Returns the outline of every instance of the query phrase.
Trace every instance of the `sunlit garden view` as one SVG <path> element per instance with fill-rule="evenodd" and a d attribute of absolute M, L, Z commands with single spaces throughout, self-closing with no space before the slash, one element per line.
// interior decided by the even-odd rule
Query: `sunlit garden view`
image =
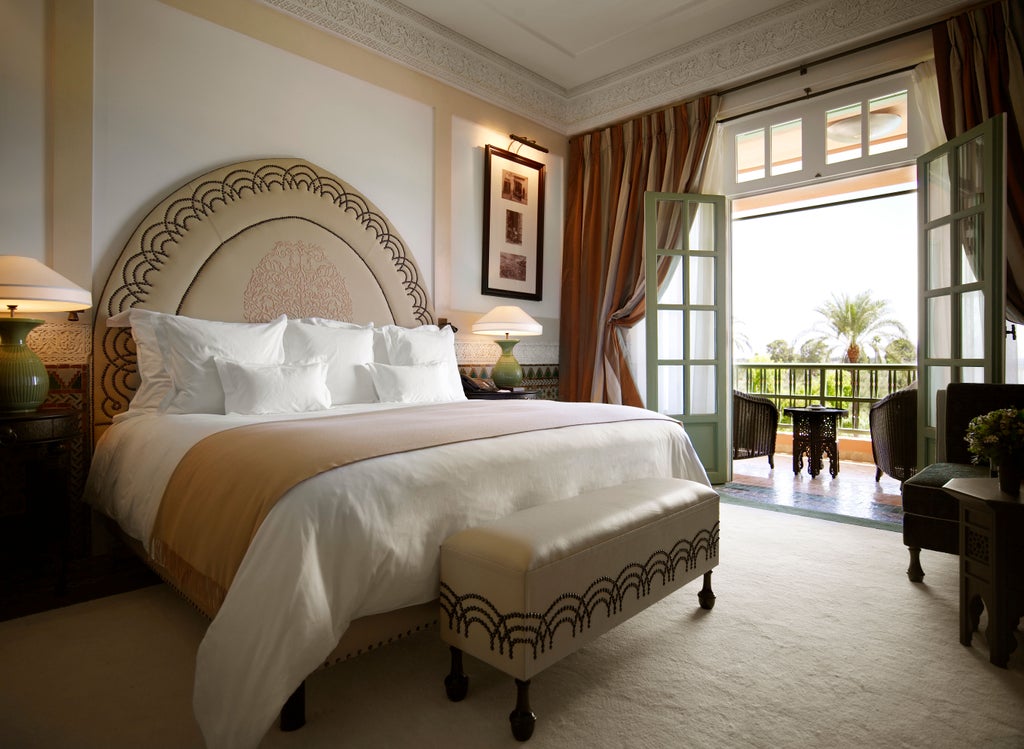
<path fill-rule="evenodd" d="M 916 195 L 911 193 L 863 201 L 736 220 L 732 224 L 734 352 L 735 361 L 890 363 L 914 362 L 917 333 L 916 271 Z"/>

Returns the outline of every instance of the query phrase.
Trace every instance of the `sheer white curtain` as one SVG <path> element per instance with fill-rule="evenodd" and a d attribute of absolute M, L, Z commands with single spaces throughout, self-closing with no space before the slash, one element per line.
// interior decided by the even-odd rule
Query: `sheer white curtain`
<path fill-rule="evenodd" d="M 929 60 L 918 65 L 913 69 L 911 100 L 918 118 L 921 152 L 932 150 L 947 141 L 943 128 L 941 108 L 934 60 Z"/>

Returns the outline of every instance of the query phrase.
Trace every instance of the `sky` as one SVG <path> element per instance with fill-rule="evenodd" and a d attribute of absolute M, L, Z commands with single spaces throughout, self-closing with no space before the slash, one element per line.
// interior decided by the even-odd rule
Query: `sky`
<path fill-rule="evenodd" d="M 824 318 L 814 311 L 837 293 L 858 294 L 866 290 L 889 303 L 889 316 L 903 322 L 913 343 L 917 340 L 917 293 L 916 194 L 911 193 L 844 205 L 833 206 L 732 222 L 733 276 L 733 316 L 735 337 L 747 336 L 753 351 L 737 350 L 736 359 L 747 359 L 754 353 L 766 353 L 766 344 L 780 338 L 798 346 L 820 327 Z"/>

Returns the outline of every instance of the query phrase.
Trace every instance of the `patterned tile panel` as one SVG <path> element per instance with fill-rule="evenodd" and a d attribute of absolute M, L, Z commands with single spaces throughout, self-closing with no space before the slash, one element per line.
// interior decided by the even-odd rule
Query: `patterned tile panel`
<path fill-rule="evenodd" d="M 558 364 L 528 364 L 522 365 L 524 373 L 523 387 L 538 390 L 538 397 L 542 399 L 558 400 Z M 459 369 L 462 374 L 473 378 L 490 379 L 493 363 L 489 364 L 460 364 Z"/>

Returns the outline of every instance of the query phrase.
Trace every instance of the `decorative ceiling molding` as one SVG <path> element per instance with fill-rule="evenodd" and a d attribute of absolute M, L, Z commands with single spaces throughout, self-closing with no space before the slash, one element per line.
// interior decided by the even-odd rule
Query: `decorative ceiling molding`
<path fill-rule="evenodd" d="M 719 32 L 667 52 L 586 85 L 567 90 L 393 0 L 262 0 L 262 2 L 454 87 L 509 110 L 515 111 L 553 130 L 569 135 L 590 130 L 608 123 L 792 65 L 850 45 L 904 31 L 963 4 L 963 0 L 796 0 L 775 10 L 732 25 Z"/>

